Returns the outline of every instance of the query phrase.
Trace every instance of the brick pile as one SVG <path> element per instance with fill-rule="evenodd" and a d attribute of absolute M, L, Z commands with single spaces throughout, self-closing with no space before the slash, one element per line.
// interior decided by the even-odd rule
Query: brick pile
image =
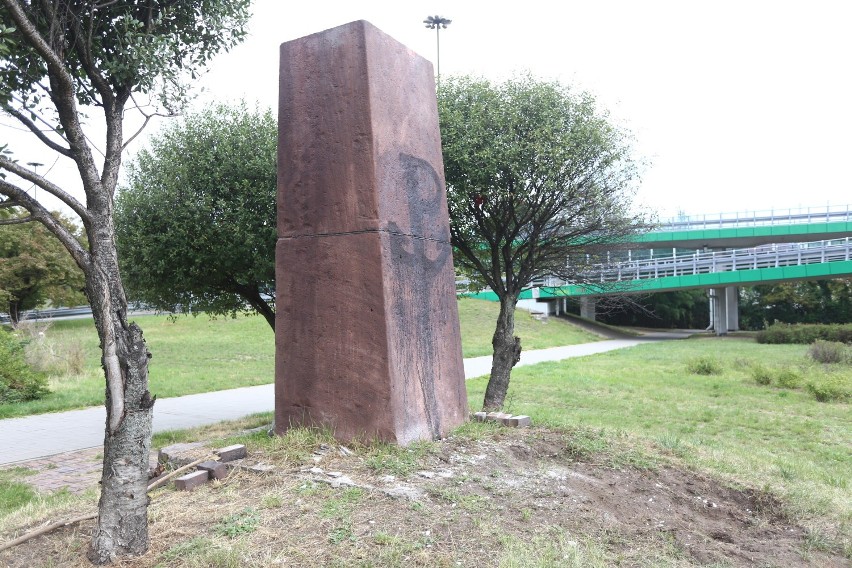
<path fill-rule="evenodd" d="M 214 451 L 219 460 L 208 460 L 201 463 L 196 466 L 196 471 L 183 475 L 175 480 L 175 488 L 178 490 L 191 490 L 213 479 L 223 479 L 228 476 L 229 471 L 226 463 L 245 458 L 247 454 L 246 447 L 241 444 L 237 444 Z"/>

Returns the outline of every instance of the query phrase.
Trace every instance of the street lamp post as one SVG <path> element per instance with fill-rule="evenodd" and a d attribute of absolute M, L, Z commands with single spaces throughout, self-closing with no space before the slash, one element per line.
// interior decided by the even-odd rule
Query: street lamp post
<path fill-rule="evenodd" d="M 34 168 L 34 172 L 37 176 L 38 174 L 38 169 L 39 167 L 44 165 L 44 164 L 37 162 L 29 162 L 26 164 Z M 37 185 L 33 182 L 34 196 L 33 194 L 34 199 L 37 199 Z"/>
<path fill-rule="evenodd" d="M 428 16 L 423 22 L 426 26 L 427 29 L 436 29 L 437 51 L 437 86 L 440 87 L 440 29 L 442 28 L 446 29 L 452 20 L 441 17 L 442 16 Z"/>

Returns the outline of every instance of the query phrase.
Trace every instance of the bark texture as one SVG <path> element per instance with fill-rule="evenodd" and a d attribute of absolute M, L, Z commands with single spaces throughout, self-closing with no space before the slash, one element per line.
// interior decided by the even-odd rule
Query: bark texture
<path fill-rule="evenodd" d="M 497 411 L 501 409 L 504 403 L 510 380 L 511 371 L 520 359 L 521 349 L 521 339 L 514 335 L 515 309 L 517 299 L 513 297 L 505 297 L 500 299 L 500 311 L 494 335 L 492 340 L 493 356 L 491 374 L 484 398 L 483 411 Z"/>
<path fill-rule="evenodd" d="M 128 324 L 117 314 L 112 323 L 120 328 L 116 336 L 116 355 L 124 384 L 122 407 L 113 407 L 111 394 L 107 391 L 108 425 L 105 437 L 104 465 L 101 479 L 102 489 L 99 505 L 99 513 L 88 556 L 93 563 L 106 564 L 120 556 L 144 554 L 148 547 L 147 506 L 148 458 L 150 446 L 153 401 L 147 389 L 147 351 L 140 328 L 135 324 Z M 115 431 L 109 430 L 116 412 L 122 412 Z"/>
<path fill-rule="evenodd" d="M 89 235 L 91 251 L 90 268 L 86 275 L 87 292 L 101 343 L 103 367 L 106 379 L 106 404 L 107 414 L 99 512 L 88 555 L 93 563 L 104 564 L 122 556 L 143 554 L 148 549 L 147 503 L 148 464 L 154 400 L 148 390 L 148 361 L 150 357 L 140 327 L 127 321 L 127 301 L 119 273 L 112 216 L 112 199 L 103 199 L 90 206 L 92 231 Z"/>

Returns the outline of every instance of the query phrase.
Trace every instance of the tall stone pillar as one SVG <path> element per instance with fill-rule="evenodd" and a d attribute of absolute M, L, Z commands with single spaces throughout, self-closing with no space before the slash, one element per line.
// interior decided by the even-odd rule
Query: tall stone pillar
<path fill-rule="evenodd" d="M 440 438 L 467 418 L 467 406 L 433 70 L 431 64 L 367 22 L 359 21 L 282 44 L 280 66 L 277 279 L 275 429 L 280 434 L 292 425 L 328 426 L 339 439 L 367 438 L 406 444 L 414 440 Z"/>

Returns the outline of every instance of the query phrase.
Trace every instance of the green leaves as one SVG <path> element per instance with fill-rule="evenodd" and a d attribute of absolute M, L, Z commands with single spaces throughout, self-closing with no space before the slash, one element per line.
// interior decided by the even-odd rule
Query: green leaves
<path fill-rule="evenodd" d="M 87 302 L 82 292 L 84 284 L 83 274 L 70 255 L 56 238 L 42 224 L 31 222 L 0 227 L 0 299 L 6 302 L 0 309 L 11 313 L 36 308 L 48 300 L 54 305 L 79 305 Z M 82 231 L 69 220 L 54 214 L 66 228 L 82 240 Z M 12 207 L 12 217 L 29 215 Z"/>
<path fill-rule="evenodd" d="M 606 113 L 599 111 L 591 94 L 577 93 L 558 82 L 540 81 L 526 75 L 498 84 L 468 76 L 443 80 L 439 94 L 439 109 L 453 244 L 458 252 L 455 264 L 476 275 L 499 294 L 516 294 L 539 275 L 578 276 L 577 270 L 567 270 L 566 263 L 572 254 L 581 259 L 603 240 L 615 245 L 638 224 L 629 211 L 636 170 L 631 154 L 628 135 L 608 122 Z"/>
<path fill-rule="evenodd" d="M 10 54 L 15 45 L 15 42 L 11 35 L 17 30 L 12 26 L 6 26 L 0 23 L 0 57 L 5 57 Z"/>
<path fill-rule="evenodd" d="M 180 109 L 187 100 L 189 85 L 216 54 L 230 49 L 245 37 L 251 0 L 206 0 L 194 2 L 151 2 L 147 0 L 119 0 L 99 3 L 81 2 L 70 3 L 60 12 L 54 12 L 49 3 L 22 2 L 21 6 L 26 16 L 64 64 L 75 81 L 76 98 L 81 105 L 103 105 L 103 87 L 114 92 L 142 92 L 158 99 L 163 107 L 172 111 Z M 24 101 L 38 91 L 37 83 L 47 84 L 48 67 L 14 26 L 8 9 L 0 8 L 0 88 L 0 103 L 8 102 L 9 93 L 18 93 Z"/>
<path fill-rule="evenodd" d="M 152 141 L 150 149 L 140 152 L 128 170 L 128 184 L 118 194 L 116 214 L 117 237 L 123 273 L 131 298 L 165 311 L 203 310 L 213 314 L 231 315 L 252 309 L 266 309 L 271 317 L 271 296 L 267 304 L 260 294 L 274 295 L 274 272 L 277 124 L 270 111 L 249 110 L 244 103 L 236 106 L 219 105 L 190 116 L 166 129 Z"/>

